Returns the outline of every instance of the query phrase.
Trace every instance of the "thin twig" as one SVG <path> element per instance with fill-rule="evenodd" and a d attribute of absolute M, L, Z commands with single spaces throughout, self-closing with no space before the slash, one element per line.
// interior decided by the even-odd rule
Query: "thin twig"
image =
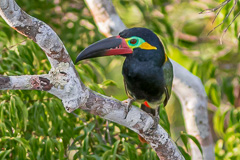
<path fill-rule="evenodd" d="M 220 39 L 220 43 L 222 44 L 222 41 L 223 37 L 226 33 L 228 29 L 236 19 L 240 14 L 240 12 L 237 13 L 237 14 L 230 23 L 227 27 L 228 28 L 224 29 L 224 31 Z"/>
<path fill-rule="evenodd" d="M 110 145 L 112 145 L 111 136 L 110 137 L 109 127 L 109 123 L 107 119 L 106 122 L 106 129 L 108 137 L 108 141 Z"/>
<path fill-rule="evenodd" d="M 223 7 L 232 0 L 225 0 L 225 1 L 221 3 L 221 4 L 214 8 L 210 9 L 203 10 L 203 11 L 198 14 L 200 14 L 204 13 L 205 11 L 205 13 L 214 12 L 218 10 L 219 8 Z"/>
<path fill-rule="evenodd" d="M 225 0 L 225 1 L 216 7 L 212 9 L 207 9 L 199 13 L 201 14 L 208 11 L 208 12 L 212 12 L 219 11 L 216 14 L 216 15 L 213 20 L 212 23 L 213 24 L 218 16 L 222 10 L 228 3 L 232 1 L 233 0 Z M 228 19 L 230 15 L 234 10 L 236 6 L 238 1 L 236 0 L 234 0 L 234 3 L 231 9 L 226 16 L 222 21 L 222 22 L 212 29 L 208 34 L 209 35 L 216 29 L 220 26 Z M 228 29 L 231 25 L 236 19 L 239 15 L 240 13 L 238 13 L 230 23 L 227 27 L 228 28 L 224 29 L 223 33 L 220 39 L 220 44 L 222 44 L 222 41 L 223 37 L 227 31 Z"/>
<path fill-rule="evenodd" d="M 107 144 L 104 134 L 103 135 L 100 129 L 99 130 L 100 126 L 99 123 L 95 115 L 94 118 L 96 123 L 96 127 L 95 128 L 96 132 L 100 135 L 102 140 L 104 143 L 105 144 Z"/>
<path fill-rule="evenodd" d="M 27 38 L 22 41 L 9 47 L 5 47 L 1 50 L 3 51 L 0 51 L 0 53 L 4 53 L 9 50 L 21 44 L 22 44 L 28 40 L 28 38 Z"/>
<path fill-rule="evenodd" d="M 234 0 L 235 3 L 234 4 L 230 11 L 229 11 L 227 15 L 220 24 L 219 24 L 215 27 L 213 27 L 215 28 L 211 30 L 208 34 L 208 35 L 212 33 L 215 29 L 222 25 L 227 19 L 228 17 L 229 19 L 229 16 L 232 12 L 237 4 L 237 0 Z M 214 23 L 214 22 L 219 14 L 219 13 L 222 9 L 224 6 L 219 10 L 219 11 L 215 17 L 212 23 Z"/>

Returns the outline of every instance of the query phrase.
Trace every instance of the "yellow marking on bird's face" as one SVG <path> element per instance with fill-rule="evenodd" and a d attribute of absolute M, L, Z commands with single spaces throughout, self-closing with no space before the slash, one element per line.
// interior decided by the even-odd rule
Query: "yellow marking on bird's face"
<path fill-rule="evenodd" d="M 146 42 L 142 43 L 139 47 L 142 49 L 149 50 L 157 50 L 157 48 L 153 46 Z"/>

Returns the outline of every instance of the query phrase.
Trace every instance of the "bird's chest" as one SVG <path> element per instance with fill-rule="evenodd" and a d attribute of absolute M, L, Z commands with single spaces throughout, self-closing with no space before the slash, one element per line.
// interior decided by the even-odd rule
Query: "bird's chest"
<path fill-rule="evenodd" d="M 124 77 L 126 88 L 129 94 L 133 97 L 137 99 L 142 99 L 146 100 L 151 101 L 159 100 L 164 92 L 164 83 L 165 85 L 163 71 L 161 67 L 150 61 L 146 61 L 130 60 L 126 60 L 124 63 L 122 73 Z"/>
<path fill-rule="evenodd" d="M 151 63 L 143 62 L 133 61 L 133 63 L 124 63 L 123 68 L 123 75 L 126 80 L 132 81 L 140 83 L 153 83 L 150 81 L 152 81 L 158 78 L 158 75 L 156 75 L 156 72 L 161 72 L 161 69 L 159 67 L 155 66 Z"/>

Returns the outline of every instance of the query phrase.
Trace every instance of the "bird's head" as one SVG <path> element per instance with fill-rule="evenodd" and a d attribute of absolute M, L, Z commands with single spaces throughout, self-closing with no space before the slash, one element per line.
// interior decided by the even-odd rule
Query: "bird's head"
<path fill-rule="evenodd" d="M 116 36 L 104 39 L 97 42 L 84 49 L 78 56 L 76 60 L 76 63 L 81 60 L 91 58 L 104 56 L 117 55 L 127 55 L 132 54 L 135 52 L 139 52 L 135 54 L 137 54 L 143 52 L 145 53 L 143 54 L 154 53 L 159 55 L 157 56 L 162 58 L 161 59 L 165 60 L 165 54 L 163 45 L 159 39 L 151 30 L 144 28 L 132 28 L 128 29 L 123 30 L 125 31 L 120 32 L 118 36 Z"/>

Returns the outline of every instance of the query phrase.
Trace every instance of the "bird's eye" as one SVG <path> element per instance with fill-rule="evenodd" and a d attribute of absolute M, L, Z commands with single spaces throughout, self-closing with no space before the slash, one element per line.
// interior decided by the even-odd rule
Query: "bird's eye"
<path fill-rule="evenodd" d="M 130 42 L 132 44 L 136 44 L 137 42 L 137 40 L 135 39 L 131 39 Z"/>

